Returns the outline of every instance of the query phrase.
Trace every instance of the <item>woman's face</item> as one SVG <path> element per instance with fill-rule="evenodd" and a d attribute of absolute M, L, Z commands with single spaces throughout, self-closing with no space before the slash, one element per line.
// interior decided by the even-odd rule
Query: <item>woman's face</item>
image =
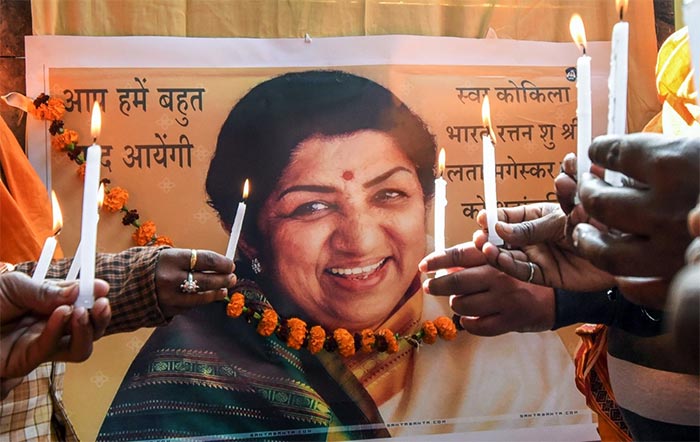
<path fill-rule="evenodd" d="M 364 130 L 347 135 L 331 137 L 319 136 L 310 138 L 300 143 L 275 190 L 267 200 L 261 212 L 259 226 L 268 247 L 264 268 L 287 296 L 291 297 L 310 319 L 329 327 L 343 327 L 353 330 L 376 327 L 386 318 L 402 297 L 416 274 L 418 261 L 425 255 L 425 207 L 422 190 L 413 165 L 391 137 L 383 132 Z"/>

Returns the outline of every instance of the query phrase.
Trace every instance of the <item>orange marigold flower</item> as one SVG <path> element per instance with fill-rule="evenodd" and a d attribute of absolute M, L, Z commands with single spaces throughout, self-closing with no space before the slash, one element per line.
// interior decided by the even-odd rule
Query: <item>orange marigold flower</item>
<path fill-rule="evenodd" d="M 170 246 L 174 246 L 174 244 L 172 240 L 168 237 L 163 235 L 158 235 L 154 241 L 153 244 L 155 246 L 166 246 L 164 245 Z"/>
<path fill-rule="evenodd" d="M 355 353 L 354 338 L 352 334 L 347 330 L 343 328 L 338 328 L 333 332 L 333 336 L 335 340 L 338 345 L 338 351 L 341 356 L 346 357 L 353 356 Z"/>
<path fill-rule="evenodd" d="M 129 193 L 124 189 L 120 187 L 113 187 L 106 193 L 102 207 L 113 213 L 118 212 L 125 206 L 128 201 L 129 197 Z"/>
<path fill-rule="evenodd" d="M 148 244 L 152 241 L 156 231 L 156 226 L 154 222 L 150 221 L 146 221 L 132 234 L 132 238 L 135 243 L 140 246 L 143 246 Z"/>
<path fill-rule="evenodd" d="M 307 347 L 311 354 L 315 354 L 322 350 L 325 342 L 326 334 L 325 330 L 321 326 L 315 325 L 309 331 L 309 338 L 308 342 Z"/>
<path fill-rule="evenodd" d="M 457 334 L 457 330 L 455 325 L 452 319 L 444 316 L 439 316 L 434 322 L 437 328 L 439 336 L 444 339 L 449 341 L 455 338 Z"/>
<path fill-rule="evenodd" d="M 273 309 L 267 308 L 263 312 L 259 324 L 258 322 L 257 330 L 258 334 L 266 337 L 272 335 L 276 329 L 278 325 L 278 315 Z"/>
<path fill-rule="evenodd" d="M 307 324 L 302 320 L 294 317 L 287 320 L 287 326 L 289 331 L 287 341 L 286 343 L 288 347 L 293 348 L 291 349 L 299 350 L 303 344 L 307 331 Z"/>
<path fill-rule="evenodd" d="M 398 342 L 395 335 L 391 330 L 387 329 L 383 329 L 378 332 L 379 336 L 383 336 L 387 343 L 387 353 L 396 353 L 398 350 Z"/>
<path fill-rule="evenodd" d="M 231 297 L 226 310 L 227 316 L 235 318 L 239 317 L 242 313 L 245 305 L 245 296 L 239 292 L 235 292 Z"/>
<path fill-rule="evenodd" d="M 376 338 L 372 329 L 363 329 L 360 333 L 361 341 L 361 345 L 360 350 L 364 353 L 370 353 L 373 351 L 373 347 L 376 341 Z"/>
<path fill-rule="evenodd" d="M 76 172 L 79 177 L 84 181 L 85 177 L 86 169 L 86 163 L 82 163 L 78 168 Z"/>
<path fill-rule="evenodd" d="M 65 112 L 65 106 L 61 99 L 50 97 L 47 102 L 42 104 L 38 107 L 34 107 L 33 109 L 29 109 L 29 112 L 33 114 L 37 118 L 44 120 L 54 121 L 55 120 L 60 120 L 63 116 Z"/>
<path fill-rule="evenodd" d="M 55 151 L 61 152 L 65 151 L 68 145 L 72 144 L 76 144 L 78 141 L 78 134 L 76 131 L 68 129 L 63 132 L 52 137 L 51 141 L 52 147 Z"/>
<path fill-rule="evenodd" d="M 438 334 L 438 330 L 435 325 L 432 321 L 428 320 L 424 322 L 422 329 L 423 333 L 423 341 L 427 344 L 432 344 L 436 342 Z"/>

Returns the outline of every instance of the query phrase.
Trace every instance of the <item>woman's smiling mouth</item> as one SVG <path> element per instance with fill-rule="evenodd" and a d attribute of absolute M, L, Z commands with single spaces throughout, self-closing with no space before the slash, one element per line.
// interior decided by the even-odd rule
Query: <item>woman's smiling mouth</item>
<path fill-rule="evenodd" d="M 347 268 L 336 267 L 332 267 L 326 270 L 326 271 L 334 276 L 355 280 L 367 279 L 380 269 L 386 262 L 388 258 L 385 258 L 377 263 L 367 266 Z"/>

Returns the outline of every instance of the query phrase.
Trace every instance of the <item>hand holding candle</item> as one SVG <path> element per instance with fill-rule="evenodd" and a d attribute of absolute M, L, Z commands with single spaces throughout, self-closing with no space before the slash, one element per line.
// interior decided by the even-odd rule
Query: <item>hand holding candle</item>
<path fill-rule="evenodd" d="M 231 231 L 231 233 L 227 247 L 225 256 L 230 259 L 234 259 L 241 231 L 246 209 L 246 205 L 245 202 L 248 196 L 249 190 L 249 180 L 246 178 L 244 185 L 242 200 L 238 205 L 237 211 L 234 220 Z"/>
<path fill-rule="evenodd" d="M 80 269 L 81 273 L 78 298 L 75 304 L 76 307 L 92 308 L 94 301 L 93 291 L 94 287 L 98 215 L 98 198 L 101 162 L 101 146 L 96 143 L 101 130 L 101 115 L 99 105 L 96 101 L 92 109 L 91 132 L 93 143 L 87 150 L 82 212 L 80 248 Z"/>
<path fill-rule="evenodd" d="M 577 137 L 577 175 L 579 183 L 582 174 L 589 171 L 591 166 L 591 162 L 588 155 L 588 150 L 591 143 L 592 135 L 591 81 L 591 59 L 586 53 L 586 37 L 584 25 L 581 18 L 578 14 L 574 14 L 571 18 L 570 23 L 570 29 L 571 35 L 574 41 L 581 49 L 583 53 L 577 60 L 577 111 L 576 109 L 578 130 Z"/>
<path fill-rule="evenodd" d="M 496 222 L 498 221 L 497 214 L 496 173 L 495 175 L 495 149 L 492 141 L 495 137 L 491 124 L 490 113 L 490 106 L 488 96 L 485 96 L 482 108 L 482 118 L 484 127 L 488 129 L 488 134 L 483 135 L 483 161 L 484 199 L 487 216 L 488 232 L 488 241 L 494 245 L 499 246 L 504 244 L 503 240 L 497 235 L 495 228 Z"/>
<path fill-rule="evenodd" d="M 35 267 L 32 278 L 33 281 L 43 281 L 46 277 L 47 273 L 57 245 L 57 237 L 62 227 L 62 215 L 60 207 L 58 203 L 56 195 L 53 190 L 51 193 L 53 224 L 53 235 L 46 239 L 39 259 Z"/>
<path fill-rule="evenodd" d="M 434 215 L 434 250 L 441 253 L 445 248 L 445 208 L 447 204 L 446 193 L 446 180 L 442 177 L 445 167 L 445 152 L 442 148 L 439 153 L 438 164 L 438 176 L 435 180 Z M 442 276 L 447 273 L 445 269 L 441 269 L 436 273 L 436 277 Z"/>

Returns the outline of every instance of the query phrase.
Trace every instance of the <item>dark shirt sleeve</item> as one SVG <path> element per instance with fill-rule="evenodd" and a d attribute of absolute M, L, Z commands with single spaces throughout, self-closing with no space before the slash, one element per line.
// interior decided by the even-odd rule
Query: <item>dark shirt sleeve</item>
<path fill-rule="evenodd" d="M 663 315 L 661 311 L 646 308 L 629 302 L 615 287 L 607 290 L 596 292 L 577 292 L 560 289 L 555 289 L 555 308 L 556 318 L 553 330 L 576 323 L 586 323 L 603 324 L 616 327 L 639 336 L 654 336 L 664 332 Z"/>
<path fill-rule="evenodd" d="M 159 308 L 156 292 L 155 271 L 160 251 L 165 247 L 135 247 L 116 254 L 98 254 L 96 262 L 96 277 L 107 281 L 110 286 L 108 295 L 112 312 L 112 318 L 105 334 L 110 334 L 135 330 L 142 327 L 149 327 L 167 324 L 168 320 Z M 53 261 L 46 278 L 64 279 L 67 274 L 73 258 Z M 16 270 L 32 275 L 35 264 L 34 261 L 17 264 Z"/>

